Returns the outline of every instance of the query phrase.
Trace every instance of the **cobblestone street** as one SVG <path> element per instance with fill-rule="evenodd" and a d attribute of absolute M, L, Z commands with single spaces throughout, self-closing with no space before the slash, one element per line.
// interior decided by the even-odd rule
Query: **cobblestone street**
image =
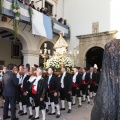
<path fill-rule="evenodd" d="M 93 106 L 93 102 L 91 102 L 91 104 L 84 103 L 81 108 L 78 108 L 77 105 L 73 106 L 72 107 L 72 112 L 73 113 L 69 114 L 67 112 L 68 109 L 65 110 L 67 111 L 62 111 L 61 113 L 61 117 L 58 119 L 57 120 L 90 120 L 90 116 L 91 110 Z M 46 120 L 56 120 L 56 119 L 55 116 L 46 115 Z M 22 117 L 17 114 L 17 116 L 19 119 L 20 120 L 27 120 L 27 117 L 29 116 L 22 116 Z M 2 110 L 4 109 L 0 108 L 0 120 L 2 120 L 2 116 L 3 112 Z M 40 119 L 38 120 L 42 120 L 41 111 L 40 114 Z M 18 110 L 17 111 L 18 113 Z M 9 114 L 10 116 L 10 113 Z"/>

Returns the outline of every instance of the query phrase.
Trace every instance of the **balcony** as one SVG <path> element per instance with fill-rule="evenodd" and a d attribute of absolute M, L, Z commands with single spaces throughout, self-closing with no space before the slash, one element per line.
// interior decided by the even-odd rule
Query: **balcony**
<path fill-rule="evenodd" d="M 20 22 L 27 23 L 29 24 L 30 22 L 29 8 L 30 7 L 23 4 L 18 1 L 17 2 L 17 3 L 20 7 Z M 63 24 L 58 22 L 58 21 L 51 19 L 51 22 L 52 20 L 54 25 L 53 26 L 53 33 L 55 34 L 59 34 L 61 31 L 64 32 L 64 36 L 67 37 L 69 37 L 69 27 L 67 25 L 63 25 Z M 11 9 L 12 0 L 4 0 L 3 3 L 2 14 L 3 14 L 9 17 L 13 18 L 14 16 L 14 14 Z"/>

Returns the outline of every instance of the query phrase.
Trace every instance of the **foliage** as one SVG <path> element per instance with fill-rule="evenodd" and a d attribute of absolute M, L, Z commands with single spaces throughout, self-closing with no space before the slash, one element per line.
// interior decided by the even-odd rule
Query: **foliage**
<path fill-rule="evenodd" d="M 13 31 L 14 37 L 16 40 L 18 33 L 18 23 L 20 19 L 19 16 L 20 18 L 20 8 L 17 4 L 17 2 L 13 0 L 11 7 L 11 11 L 12 10 L 14 14 L 13 25 L 13 29 L 14 33 Z"/>
<path fill-rule="evenodd" d="M 70 27 L 68 27 L 68 31 L 69 39 L 71 36 L 71 32 Z"/>
<path fill-rule="evenodd" d="M 3 0 L 0 0 L 0 14 L 1 16 L 2 12 Z"/>
<path fill-rule="evenodd" d="M 30 23 L 32 23 L 32 19 L 33 11 L 31 7 L 29 7 L 29 13 L 30 19 Z"/>
<path fill-rule="evenodd" d="M 52 28 L 54 28 L 54 21 L 52 19 Z"/>

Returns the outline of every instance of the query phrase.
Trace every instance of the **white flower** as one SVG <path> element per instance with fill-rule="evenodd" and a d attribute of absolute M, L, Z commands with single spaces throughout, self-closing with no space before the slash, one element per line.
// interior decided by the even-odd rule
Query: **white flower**
<path fill-rule="evenodd" d="M 14 11 L 12 12 L 17 13 L 17 10 L 15 9 L 12 10 Z"/>
<path fill-rule="evenodd" d="M 18 9 L 17 12 L 20 13 L 21 11 L 22 10 Z"/>
<path fill-rule="evenodd" d="M 18 20 L 21 18 L 17 17 L 14 19 Z"/>

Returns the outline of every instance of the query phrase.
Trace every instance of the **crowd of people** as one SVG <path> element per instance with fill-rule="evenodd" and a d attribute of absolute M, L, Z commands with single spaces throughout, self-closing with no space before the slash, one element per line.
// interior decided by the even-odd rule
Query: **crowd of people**
<path fill-rule="evenodd" d="M 68 108 L 67 113 L 71 113 L 72 111 L 72 105 L 76 105 L 76 98 L 78 98 L 78 108 L 81 108 L 83 102 L 88 102 L 86 103 L 90 104 L 91 100 L 96 94 L 99 82 L 100 77 L 100 73 L 96 70 L 98 69 L 92 67 L 88 70 L 85 68 L 74 67 L 73 69 L 73 73 L 68 73 L 67 71 L 67 67 L 63 66 L 61 69 L 61 74 L 58 75 L 54 74 L 54 68 L 51 67 L 44 73 L 42 68 L 36 65 L 33 65 L 35 66 L 31 68 L 29 64 L 23 65 L 18 66 L 11 64 L 10 63 L 7 67 L 3 66 L 2 68 L 1 66 L 0 83 L 0 90 L 4 100 L 3 111 L 3 120 L 9 118 L 8 113 L 8 105 L 11 110 L 11 120 L 18 120 L 18 118 L 16 118 L 15 110 L 16 102 L 20 103 L 19 104 L 19 110 L 18 114 L 22 115 L 27 115 L 28 111 L 27 110 L 27 106 L 29 109 L 29 114 L 28 119 L 35 120 L 35 119 L 39 119 L 39 112 L 41 109 L 43 120 L 47 119 L 46 118 L 46 113 L 49 115 L 56 115 L 56 118 L 60 118 L 61 114 L 61 111 L 65 111 L 66 107 L 65 102 L 66 100 L 68 104 Z M 35 108 L 35 115 L 33 115 L 32 107 L 33 108 Z M 51 107 L 51 112 L 49 109 L 49 104 Z M 58 103 L 60 99 L 61 103 Z"/>
<path fill-rule="evenodd" d="M 55 20 L 57 20 L 57 14 L 53 15 L 52 12 L 51 14 L 47 7 L 43 8 L 42 6 L 42 8 L 38 7 L 36 8 L 34 4 L 34 1 L 31 1 L 30 5 L 29 2 L 28 2 L 24 0 L 19 0 L 20 2 L 26 5 L 31 7 L 36 10 L 50 17 Z M 67 20 L 62 18 L 59 18 L 58 21 L 59 22 L 65 25 L 67 25 Z"/>

